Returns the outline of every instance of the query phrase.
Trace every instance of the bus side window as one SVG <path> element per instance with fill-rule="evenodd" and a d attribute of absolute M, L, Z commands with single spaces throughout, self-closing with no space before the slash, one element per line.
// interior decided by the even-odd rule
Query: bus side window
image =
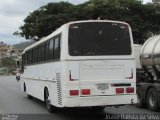
<path fill-rule="evenodd" d="M 32 51 L 33 51 L 32 59 L 32 63 L 35 63 L 35 49 L 34 47 Z"/>
<path fill-rule="evenodd" d="M 22 56 L 22 65 L 25 65 L 25 52 Z"/>
<path fill-rule="evenodd" d="M 42 43 L 40 49 L 41 47 L 41 62 L 45 61 L 44 60 L 44 45 Z"/>
<path fill-rule="evenodd" d="M 47 41 L 45 45 L 46 45 L 45 50 L 45 61 L 48 61 L 49 59 L 49 43 L 51 42 Z"/>
<path fill-rule="evenodd" d="M 38 57 L 37 50 L 37 46 L 35 49 L 35 61 L 34 59 L 35 63 L 37 63 L 37 55 Z"/>
<path fill-rule="evenodd" d="M 38 52 L 37 56 L 38 54 L 37 60 L 38 58 L 38 62 L 41 62 L 41 56 L 40 45 L 39 45 L 37 49 L 37 54 Z"/>
<path fill-rule="evenodd" d="M 29 59 L 29 64 L 32 64 L 32 50 L 30 50 L 29 52 L 28 50 L 29 57 L 28 61 Z"/>
<path fill-rule="evenodd" d="M 60 58 L 60 36 L 58 36 L 53 40 L 55 40 L 54 44 L 55 42 L 54 47 L 54 58 L 55 60 L 59 60 Z"/>
<path fill-rule="evenodd" d="M 48 58 L 49 54 L 48 56 L 49 48 L 49 41 L 48 41 L 44 44 L 46 45 L 45 50 L 45 61 L 48 61 Z"/>
<path fill-rule="evenodd" d="M 46 43 L 43 43 L 43 61 L 47 60 L 46 59 L 45 57 L 46 49 Z"/>
<path fill-rule="evenodd" d="M 25 53 L 24 56 L 24 65 L 27 65 L 27 53 Z"/>
<path fill-rule="evenodd" d="M 49 48 L 49 60 L 53 60 L 53 49 L 54 45 L 54 41 L 53 37 L 50 41 Z"/>
<path fill-rule="evenodd" d="M 27 66 L 29 63 L 29 51 L 26 52 L 27 60 Z"/>

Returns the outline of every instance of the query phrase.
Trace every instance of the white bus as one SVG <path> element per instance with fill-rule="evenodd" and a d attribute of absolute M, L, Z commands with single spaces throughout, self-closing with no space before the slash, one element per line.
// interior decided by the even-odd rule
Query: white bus
<path fill-rule="evenodd" d="M 53 33 L 32 45 L 27 48 L 23 51 L 22 58 L 23 58 L 22 63 L 23 63 L 22 68 L 21 83 L 23 91 L 26 92 L 29 98 L 34 97 L 39 99 L 45 101 L 48 111 L 55 111 L 59 108 L 68 107 L 92 107 L 103 108 L 102 106 L 131 104 L 137 102 L 136 89 L 136 72 L 134 52 L 132 36 L 130 27 L 127 23 L 115 21 L 103 20 L 87 20 L 85 21 L 80 21 L 70 22 L 62 26 Z"/>

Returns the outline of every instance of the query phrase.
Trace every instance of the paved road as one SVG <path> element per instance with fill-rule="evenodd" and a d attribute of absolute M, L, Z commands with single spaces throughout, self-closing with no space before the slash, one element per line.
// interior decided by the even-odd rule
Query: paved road
<path fill-rule="evenodd" d="M 0 76 L 0 114 L 6 114 L 17 115 L 18 113 L 18 120 L 37 120 L 35 119 L 42 120 L 49 120 L 53 119 L 60 120 L 90 120 L 103 120 L 106 118 L 106 114 L 124 114 L 128 113 L 133 114 L 133 113 L 140 114 L 153 114 L 156 112 L 152 112 L 146 109 L 142 109 L 129 105 L 117 108 L 111 107 L 106 107 L 104 111 L 105 112 L 100 112 L 83 109 L 75 109 L 69 110 L 71 109 L 63 110 L 62 112 L 58 113 L 49 114 L 47 111 L 43 102 L 39 100 L 35 99 L 29 100 L 31 99 L 27 99 L 26 95 L 22 92 L 20 86 L 20 82 L 17 82 L 14 76 Z M 5 115 L 1 115 L 0 118 L 0 120 L 3 118 L 1 117 L 6 117 Z M 8 116 L 11 117 L 17 117 L 15 116 Z"/>

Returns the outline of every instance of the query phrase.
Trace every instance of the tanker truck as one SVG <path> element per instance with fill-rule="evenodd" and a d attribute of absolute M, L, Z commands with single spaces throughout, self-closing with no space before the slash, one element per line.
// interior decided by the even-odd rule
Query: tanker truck
<path fill-rule="evenodd" d="M 160 102 L 160 35 L 158 35 L 156 36 L 150 37 L 143 45 L 142 47 L 137 45 L 134 46 L 135 50 L 135 53 L 137 57 L 137 79 L 137 93 L 138 101 L 137 106 L 140 107 L 146 107 L 151 110 L 153 111 L 157 111 L 159 110 Z"/>

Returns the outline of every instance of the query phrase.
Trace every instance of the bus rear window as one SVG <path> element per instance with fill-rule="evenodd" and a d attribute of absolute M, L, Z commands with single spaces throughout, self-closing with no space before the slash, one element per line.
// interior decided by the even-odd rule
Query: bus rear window
<path fill-rule="evenodd" d="M 71 24 L 69 28 L 69 54 L 72 56 L 88 56 L 107 55 L 130 55 L 131 53 L 131 43 L 128 25 L 120 23 L 104 22 L 87 22 L 85 23 L 79 23 Z"/>

